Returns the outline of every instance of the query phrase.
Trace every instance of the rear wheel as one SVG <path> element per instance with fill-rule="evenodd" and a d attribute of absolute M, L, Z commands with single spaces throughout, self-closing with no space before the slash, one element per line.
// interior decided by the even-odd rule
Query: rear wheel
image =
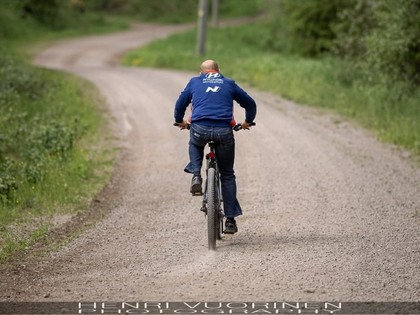
<path fill-rule="evenodd" d="M 207 187 L 208 188 L 207 193 L 207 218 L 208 240 L 208 247 L 211 251 L 216 249 L 216 239 L 219 232 L 218 223 L 218 211 L 219 211 L 216 198 L 215 168 L 210 168 L 208 169 L 207 180 L 208 180 Z"/>

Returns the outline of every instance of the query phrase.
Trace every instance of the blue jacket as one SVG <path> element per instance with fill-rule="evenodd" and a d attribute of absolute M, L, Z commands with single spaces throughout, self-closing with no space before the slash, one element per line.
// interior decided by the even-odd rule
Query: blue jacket
<path fill-rule="evenodd" d="M 256 103 L 247 93 L 236 84 L 234 80 L 224 77 L 221 73 L 211 72 L 192 78 L 181 93 L 175 105 L 174 117 L 176 122 L 182 122 L 186 109 L 191 102 L 192 104 L 192 111 L 191 122 L 209 126 L 230 126 L 233 116 L 233 99 L 246 110 L 245 120 L 250 123 L 254 120 L 256 113 Z"/>

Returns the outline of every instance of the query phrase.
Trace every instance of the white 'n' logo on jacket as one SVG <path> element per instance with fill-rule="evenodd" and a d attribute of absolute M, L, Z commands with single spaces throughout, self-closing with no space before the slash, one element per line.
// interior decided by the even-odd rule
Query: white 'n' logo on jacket
<path fill-rule="evenodd" d="M 211 92 L 209 91 L 213 92 L 217 92 L 220 91 L 221 88 L 218 86 L 214 86 L 216 87 L 209 87 L 206 89 L 206 93 Z"/>

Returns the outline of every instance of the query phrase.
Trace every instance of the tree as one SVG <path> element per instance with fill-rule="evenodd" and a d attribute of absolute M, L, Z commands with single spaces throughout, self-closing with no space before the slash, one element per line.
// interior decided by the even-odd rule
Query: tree
<path fill-rule="evenodd" d="M 30 16 L 41 23 L 50 26 L 55 26 L 58 19 L 60 8 L 59 4 L 57 0 L 28 0 L 24 1 L 23 0 L 22 11 L 23 16 Z"/>
<path fill-rule="evenodd" d="M 370 68 L 388 75 L 393 79 L 407 81 L 417 86 L 420 82 L 420 0 L 380 0 L 375 11 L 375 15 L 379 25 L 366 37 L 367 55 L 367 60 Z"/>
<path fill-rule="evenodd" d="M 334 26 L 334 31 L 336 38 L 334 42 L 333 50 L 335 54 L 343 58 L 355 60 L 356 61 L 365 58 L 367 50 L 365 39 L 368 34 L 376 27 L 377 21 L 374 12 L 377 2 L 376 0 L 347 0 L 343 2 L 343 7 L 338 10 L 337 15 L 338 19 Z"/>
<path fill-rule="evenodd" d="M 333 45 L 333 42 L 336 37 L 334 30 L 334 26 L 338 19 L 337 13 L 344 2 L 339 0 L 283 0 L 281 3 L 281 9 L 286 21 L 285 25 L 292 40 L 292 50 L 307 56 L 316 56 L 324 52 L 330 51 Z"/>

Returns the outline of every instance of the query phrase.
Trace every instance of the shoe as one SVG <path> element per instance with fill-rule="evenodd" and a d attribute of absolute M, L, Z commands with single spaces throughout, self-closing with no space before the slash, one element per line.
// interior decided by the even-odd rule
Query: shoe
<path fill-rule="evenodd" d="M 238 230 L 235 219 L 233 218 L 227 218 L 225 224 L 225 228 L 224 233 L 227 234 L 235 234 Z"/>
<path fill-rule="evenodd" d="M 194 175 L 192 179 L 190 192 L 191 192 L 193 196 L 201 196 L 202 194 L 202 177 L 199 175 Z"/>

